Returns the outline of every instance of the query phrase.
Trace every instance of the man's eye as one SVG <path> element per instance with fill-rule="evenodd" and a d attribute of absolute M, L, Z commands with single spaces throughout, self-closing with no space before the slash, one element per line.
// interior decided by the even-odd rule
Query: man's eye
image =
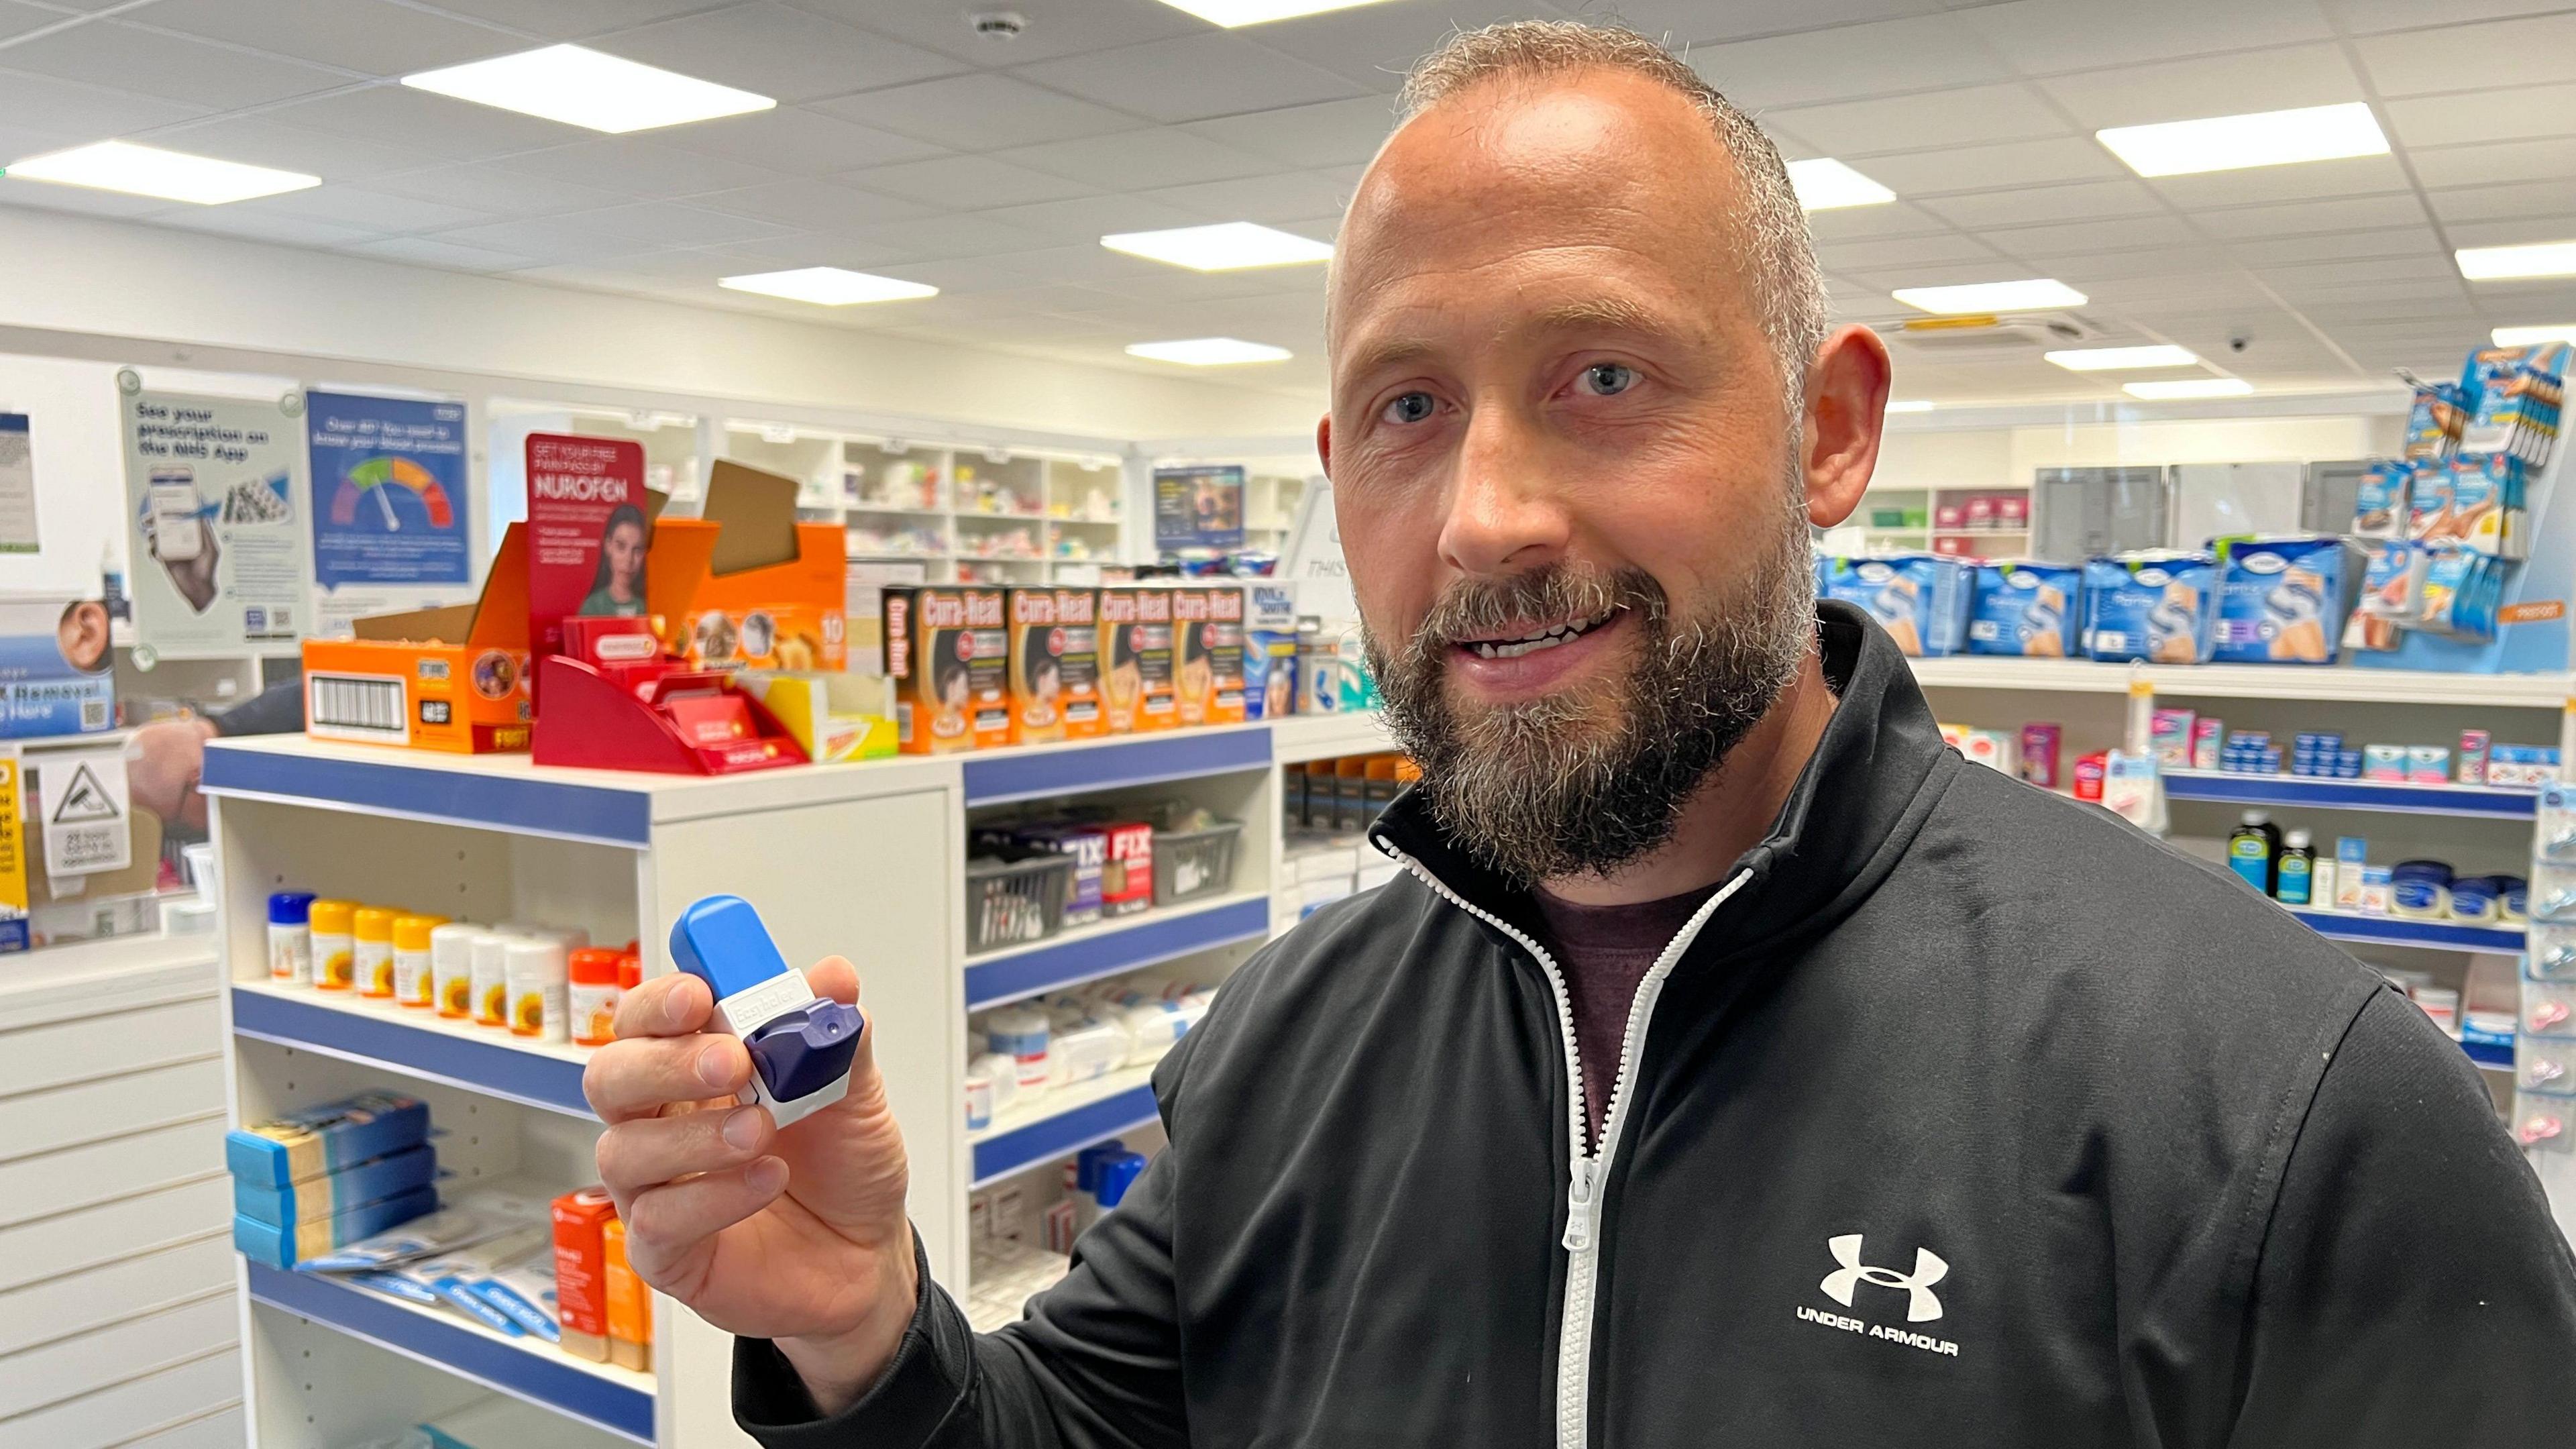
<path fill-rule="evenodd" d="M 1594 395 L 1611 396 L 1626 391 L 1637 379 L 1633 369 L 1624 365 L 1609 363 L 1597 363 L 1585 368 L 1579 381 L 1580 388 Z"/>
<path fill-rule="evenodd" d="M 1387 404 L 1383 414 L 1385 420 L 1392 423 L 1416 423 L 1427 419 L 1434 412 L 1436 404 L 1429 394 L 1421 392 L 1409 392 L 1394 399 Z"/>

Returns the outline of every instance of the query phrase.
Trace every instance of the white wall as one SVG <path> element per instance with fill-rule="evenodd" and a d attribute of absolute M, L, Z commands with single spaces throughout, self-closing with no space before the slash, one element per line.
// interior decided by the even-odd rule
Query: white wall
<path fill-rule="evenodd" d="M 2393 455 L 2399 448 L 2403 424 L 2401 417 L 2347 415 L 2317 417 L 2176 419 L 2051 427 L 2029 426 L 1973 430 L 1891 432 L 1886 436 L 1872 488 L 1970 488 L 2029 484 L 2038 468 L 2219 462 L 2322 461 Z"/>
<path fill-rule="evenodd" d="M 0 558 L 0 589 L 94 595 L 98 589 L 102 546 L 114 539 L 117 559 L 122 560 L 124 488 L 114 367 L 102 363 L 0 355 L 0 411 L 29 414 L 40 550 L 36 555 Z"/>

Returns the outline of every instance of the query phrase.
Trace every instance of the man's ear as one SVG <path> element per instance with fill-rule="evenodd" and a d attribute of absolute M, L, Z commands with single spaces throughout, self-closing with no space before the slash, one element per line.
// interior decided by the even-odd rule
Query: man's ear
<path fill-rule="evenodd" d="M 1811 371 L 1801 459 L 1811 524 L 1823 529 L 1838 525 L 1853 513 L 1872 476 L 1880 449 L 1885 406 L 1889 397 L 1892 367 L 1885 344 L 1867 327 L 1853 325 L 1840 328 L 1820 348 Z"/>
<path fill-rule="evenodd" d="M 1331 417 L 1328 411 L 1319 418 L 1316 430 L 1316 451 L 1324 472 L 1329 480 L 1331 468 Z"/>

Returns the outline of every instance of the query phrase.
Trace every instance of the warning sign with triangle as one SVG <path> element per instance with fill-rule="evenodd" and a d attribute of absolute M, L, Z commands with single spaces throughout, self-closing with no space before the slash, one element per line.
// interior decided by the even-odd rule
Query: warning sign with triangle
<path fill-rule="evenodd" d="M 102 786 L 86 762 L 77 766 L 72 782 L 62 793 L 48 820 L 56 824 L 113 820 L 121 817 L 122 812 L 107 790 Z"/>

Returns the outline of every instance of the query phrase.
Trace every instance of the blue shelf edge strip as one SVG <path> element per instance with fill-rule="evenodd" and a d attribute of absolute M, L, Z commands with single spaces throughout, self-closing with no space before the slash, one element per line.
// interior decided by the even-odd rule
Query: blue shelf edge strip
<path fill-rule="evenodd" d="M 1158 1117 L 1158 1106 L 1150 1085 L 1140 1085 L 1084 1106 L 996 1136 L 973 1145 L 973 1179 L 976 1186 L 1043 1161 L 1069 1154 L 1119 1133 L 1145 1125 Z"/>
<path fill-rule="evenodd" d="M 1180 730 L 1098 746 L 986 757 L 966 756 L 962 763 L 966 801 L 971 807 L 1268 766 L 1272 758 L 1270 730 L 1262 728 L 1209 731 Z"/>
<path fill-rule="evenodd" d="M 1042 943 L 1004 958 L 965 968 L 967 1003 L 971 1010 L 1116 972 L 1155 964 L 1186 954 L 1267 935 L 1271 902 L 1256 897 L 1219 909 L 1162 920 L 1149 919 L 1127 930 L 1088 936 L 1053 947 Z"/>
<path fill-rule="evenodd" d="M 582 1090 L 583 1067 L 576 1062 L 417 1028 L 395 1018 L 376 1019 L 368 1015 L 286 999 L 260 991 L 235 989 L 232 994 L 235 1031 L 285 1044 L 299 1044 L 372 1060 L 575 1115 L 593 1116 Z"/>
<path fill-rule="evenodd" d="M 2513 954 L 2526 949 L 2523 931 L 2443 922 L 2291 909 L 2290 914 L 2328 938 L 2374 943 Z"/>
<path fill-rule="evenodd" d="M 2519 819 L 2534 818 L 2538 792 L 2451 786 L 2420 785 L 2253 774 L 2167 772 L 2162 779 L 2170 799 L 2256 804 L 2273 804 Z"/>
<path fill-rule="evenodd" d="M 651 803 L 646 793 L 534 779 L 517 779 L 404 765 L 280 755 L 263 751 L 225 750 L 218 744 L 205 752 L 202 787 L 382 810 L 470 825 L 578 836 L 637 847 L 649 844 Z"/>
<path fill-rule="evenodd" d="M 518 1348 L 316 1275 L 247 1263 L 249 1292 L 255 1300 L 326 1324 L 649 1445 L 654 1442 L 654 1400 L 651 1395 Z"/>

